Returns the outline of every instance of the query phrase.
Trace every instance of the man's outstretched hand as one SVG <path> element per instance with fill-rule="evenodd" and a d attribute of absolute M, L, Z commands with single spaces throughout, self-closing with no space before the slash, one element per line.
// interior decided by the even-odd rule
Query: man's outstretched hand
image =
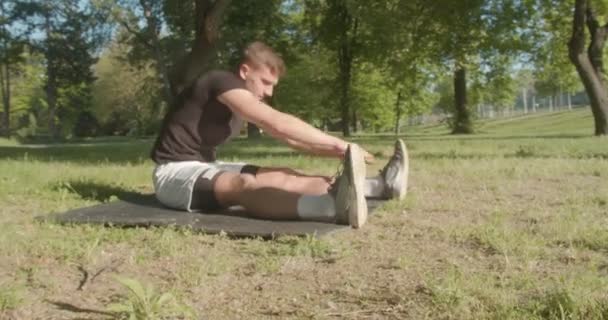
<path fill-rule="evenodd" d="M 373 163 L 375 161 L 375 157 L 370 153 L 368 152 L 359 145 L 357 144 L 362 152 L 366 163 L 369 164 Z M 343 158 L 346 153 L 349 143 L 347 142 L 342 144 L 337 144 L 335 148 L 335 149 L 339 155 L 340 154 L 342 158 Z"/>

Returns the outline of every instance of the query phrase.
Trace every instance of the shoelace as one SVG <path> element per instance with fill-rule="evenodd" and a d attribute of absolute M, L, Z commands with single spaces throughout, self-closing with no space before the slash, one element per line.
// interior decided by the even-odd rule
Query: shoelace
<path fill-rule="evenodd" d="M 399 148 L 395 147 L 394 151 L 390 158 L 385 167 L 379 170 L 379 173 L 382 177 L 385 173 L 385 172 L 390 165 L 394 162 L 399 162 L 403 156 L 401 151 Z"/>
<path fill-rule="evenodd" d="M 344 166 L 343 162 L 339 162 L 337 168 L 336 166 L 335 174 L 330 178 L 334 181 L 330 185 L 328 191 L 328 193 L 333 195 L 335 196 L 337 192 L 337 188 L 339 184 L 339 180 L 343 173 L 344 167 Z"/>

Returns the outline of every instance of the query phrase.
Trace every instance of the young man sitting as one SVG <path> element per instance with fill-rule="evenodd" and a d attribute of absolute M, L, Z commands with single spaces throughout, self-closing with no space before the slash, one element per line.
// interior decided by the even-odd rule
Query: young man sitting
<path fill-rule="evenodd" d="M 160 202 L 169 207 L 188 211 L 213 210 L 234 205 L 241 205 L 253 218 L 290 220 L 297 219 L 339 223 L 359 228 L 367 221 L 366 197 L 386 198 L 404 198 L 407 188 L 408 160 L 404 142 L 399 139 L 395 145 L 395 152 L 378 177 L 366 179 L 365 161 L 373 161 L 373 156 L 357 145 L 327 134 L 291 115 L 280 112 L 263 102 L 263 98 L 270 97 L 285 69 L 283 61 L 271 48 L 260 42 L 255 42 L 245 47 L 237 72 L 211 71 L 202 75 L 187 89 L 182 92 L 174 105 L 165 117 L 161 131 L 150 155 L 156 164 L 153 175 L 156 196 Z M 316 155 L 334 157 L 343 160 L 343 171 L 335 180 L 330 177 L 304 174 L 288 168 L 258 167 L 250 164 L 221 162 L 216 159 L 216 148 L 238 134 L 244 122 L 251 122 L 275 138 L 295 149 Z"/>

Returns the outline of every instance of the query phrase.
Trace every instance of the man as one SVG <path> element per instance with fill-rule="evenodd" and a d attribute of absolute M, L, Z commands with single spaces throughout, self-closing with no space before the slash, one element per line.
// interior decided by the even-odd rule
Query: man
<path fill-rule="evenodd" d="M 398 140 L 395 153 L 378 178 L 365 179 L 365 161 L 372 161 L 373 157 L 359 146 L 326 134 L 295 117 L 278 111 L 264 103 L 263 99 L 272 95 L 274 87 L 285 71 L 284 62 L 271 48 L 260 42 L 255 42 L 245 47 L 237 72 L 211 71 L 198 78 L 193 85 L 182 93 L 164 119 L 162 129 L 150 155 L 157 165 L 154 170 L 153 178 L 157 199 L 166 206 L 189 211 L 212 210 L 240 204 L 254 217 L 266 219 L 298 219 L 341 223 L 359 228 L 366 222 L 367 216 L 366 196 L 390 198 L 395 197 L 404 198 L 407 186 L 407 156 L 404 143 Z M 245 121 L 253 123 L 275 138 L 286 143 L 292 148 L 313 154 L 343 159 L 343 171 L 334 182 L 330 177 L 305 175 L 287 168 L 262 168 L 242 163 L 225 163 L 216 160 L 216 147 L 238 134 Z"/>

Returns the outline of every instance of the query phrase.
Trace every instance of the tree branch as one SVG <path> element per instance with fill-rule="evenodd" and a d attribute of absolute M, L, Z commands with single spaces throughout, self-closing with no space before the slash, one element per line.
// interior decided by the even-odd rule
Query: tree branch
<path fill-rule="evenodd" d="M 603 53 L 604 45 L 606 41 L 608 34 L 607 29 L 601 27 L 595 12 L 589 3 L 586 10 L 587 26 L 588 30 L 589 29 L 591 41 L 589 45 L 587 53 L 593 67 L 602 81 L 603 81 L 604 68 L 603 61 Z"/>
<path fill-rule="evenodd" d="M 207 14 L 212 6 L 212 2 L 209 0 L 196 0 L 195 5 L 195 31 L 198 35 L 199 32 L 204 33 L 204 27 L 206 19 Z"/>
<path fill-rule="evenodd" d="M 195 4 L 196 32 L 195 38 L 192 45 L 192 49 L 184 59 L 178 63 L 171 77 L 171 90 L 173 95 L 177 95 L 197 77 L 205 68 L 212 56 L 215 47 L 215 43 L 219 36 L 219 29 L 222 17 L 231 0 L 217 0 L 213 2 L 210 0 L 196 0 Z"/>
<path fill-rule="evenodd" d="M 132 29 L 127 22 L 119 18 L 118 21 L 127 31 L 138 39 L 142 44 L 148 48 L 148 49 L 153 50 L 153 45 L 146 39 L 142 35 L 142 34 Z"/>
<path fill-rule="evenodd" d="M 595 13 L 593 9 L 588 5 L 587 6 L 585 11 L 586 15 L 586 21 L 587 27 L 592 35 L 595 34 L 600 26 L 599 22 Z"/>
<path fill-rule="evenodd" d="M 213 43 L 217 40 L 219 32 L 218 32 L 222 17 L 224 12 L 232 0 L 218 0 L 213 3 L 211 8 L 206 16 L 204 26 L 204 33 L 209 43 Z"/>

